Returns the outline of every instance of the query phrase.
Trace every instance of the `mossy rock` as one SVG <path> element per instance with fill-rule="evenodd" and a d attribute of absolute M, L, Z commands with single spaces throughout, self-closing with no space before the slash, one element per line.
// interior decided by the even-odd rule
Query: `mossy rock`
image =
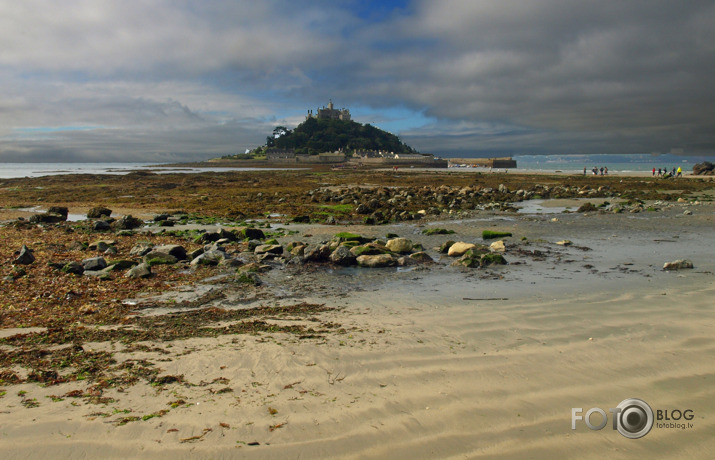
<path fill-rule="evenodd" d="M 370 242 L 371 240 L 360 235 L 348 232 L 341 232 L 334 235 L 333 240 L 340 242 L 351 241 L 355 241 L 360 244 L 364 244 Z"/>
<path fill-rule="evenodd" d="M 589 202 L 587 202 L 579 207 L 576 211 L 580 213 L 587 212 L 591 212 L 599 210 L 596 206 Z"/>
<path fill-rule="evenodd" d="M 489 253 L 487 254 L 482 254 L 480 260 L 480 266 L 482 267 L 494 265 L 506 265 L 507 263 L 506 259 L 500 254 L 494 253 Z"/>
<path fill-rule="evenodd" d="M 138 265 L 138 262 L 131 260 L 116 260 L 118 261 L 113 261 L 107 264 L 110 266 L 112 271 L 125 270 L 126 270 L 133 267 L 133 266 Z"/>
<path fill-rule="evenodd" d="M 500 238 L 507 237 L 511 237 L 513 233 L 509 232 L 503 232 L 487 230 L 482 231 L 482 238 L 485 240 Z"/>
<path fill-rule="evenodd" d="M 423 230 L 423 234 L 428 236 L 435 235 L 439 235 L 452 234 L 457 233 L 453 230 L 451 230 L 440 228 L 435 228 L 431 229 L 427 229 Z"/>

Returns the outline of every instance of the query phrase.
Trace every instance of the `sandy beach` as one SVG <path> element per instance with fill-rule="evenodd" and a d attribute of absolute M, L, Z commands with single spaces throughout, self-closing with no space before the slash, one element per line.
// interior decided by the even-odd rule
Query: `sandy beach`
<path fill-rule="evenodd" d="M 237 311 L 269 306 L 322 305 L 325 309 L 262 314 L 261 320 L 274 325 L 310 327 L 313 333 L 272 331 L 132 343 L 100 339 L 82 344 L 84 352 L 111 352 L 116 362 L 151 367 L 171 379 L 108 387 L 94 400 L 88 396 L 92 381 L 75 380 L 50 386 L 31 382 L 0 386 L 0 457 L 5 458 L 563 458 L 707 458 L 711 452 L 715 415 L 714 277 L 715 206 L 701 195 L 690 200 L 644 204 L 655 208 L 651 213 L 572 212 L 586 199 L 527 201 L 520 212 L 493 211 L 376 226 L 350 225 L 349 231 L 375 239 L 393 233 L 422 245 L 435 264 L 371 269 L 350 267 L 285 265 L 260 275 L 264 284 L 246 292 L 219 277 L 157 295 L 139 295 L 137 316 L 160 316 L 197 310 L 181 304 L 212 292 L 221 293 L 198 307 Z M 642 439 L 628 439 L 612 429 L 609 410 L 628 398 L 641 398 L 656 411 L 691 411 L 693 418 L 655 427 Z M 484 229 L 510 232 L 504 253 L 509 265 L 472 269 L 452 266 L 453 259 L 435 250 L 447 240 L 479 242 Z M 311 247 L 343 228 L 317 224 L 293 225 L 294 234 L 280 239 L 281 244 L 299 239 Z M 605 429 L 592 431 L 580 420 L 572 431 L 572 408 L 602 408 L 609 416 Z M 669 271 L 662 264 L 679 259 L 691 260 L 695 268 Z M 2 337 L 38 331 L 4 327 Z M 427 236 L 423 230 L 442 227 L 455 233 Z M 2 351 L 16 350 L 17 344 L 3 343 Z M 86 392 L 82 398 L 72 397 L 72 391 Z"/>

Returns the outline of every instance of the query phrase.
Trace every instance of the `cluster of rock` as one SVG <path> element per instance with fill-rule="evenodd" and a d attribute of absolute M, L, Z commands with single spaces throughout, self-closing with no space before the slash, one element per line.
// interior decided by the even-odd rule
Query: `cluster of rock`
<path fill-rule="evenodd" d="M 693 166 L 693 175 L 715 175 L 715 166 L 713 163 L 705 161 L 705 162 L 697 164 Z"/>
<path fill-rule="evenodd" d="M 443 185 L 436 187 L 427 186 L 399 188 L 377 187 L 373 188 L 357 187 L 334 189 L 321 188 L 306 192 L 304 199 L 307 204 L 313 203 L 354 205 L 354 213 L 365 216 L 364 222 L 377 224 L 392 221 L 416 220 L 426 215 L 436 215 L 454 210 L 494 209 L 515 210 L 509 203 L 539 198 L 605 197 L 614 195 L 606 185 L 595 188 L 585 185 L 580 187 L 574 186 L 550 186 L 538 184 L 525 189 L 511 190 L 503 184 L 496 188 L 490 188 L 475 186 L 460 187 Z"/>
<path fill-rule="evenodd" d="M 473 268 L 484 267 L 495 265 L 504 265 L 508 263 L 502 254 L 506 251 L 506 246 L 503 240 L 499 240 L 489 245 L 460 242 L 448 241 L 441 245 L 440 250 L 441 253 L 445 253 L 450 257 L 458 258 L 451 265 Z"/>
<path fill-rule="evenodd" d="M 302 257 L 303 262 L 330 263 L 341 266 L 357 266 L 371 268 L 406 266 L 433 262 L 433 258 L 426 254 L 421 246 L 415 244 L 409 239 L 397 237 L 384 241 L 378 239 L 374 240 L 350 233 L 337 233 L 331 241 L 315 246 L 311 248 L 300 243 L 292 244 L 291 255 Z"/>

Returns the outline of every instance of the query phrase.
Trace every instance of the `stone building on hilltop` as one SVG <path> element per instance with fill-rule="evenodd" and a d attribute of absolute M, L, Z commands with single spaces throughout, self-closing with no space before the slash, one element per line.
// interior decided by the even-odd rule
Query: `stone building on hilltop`
<path fill-rule="evenodd" d="M 333 119 L 337 120 L 350 121 L 351 117 L 349 110 L 344 108 L 339 110 L 334 108 L 332 101 L 330 99 L 328 106 L 317 109 L 317 113 L 314 115 L 312 110 L 309 110 L 307 118 L 328 119 Z"/>

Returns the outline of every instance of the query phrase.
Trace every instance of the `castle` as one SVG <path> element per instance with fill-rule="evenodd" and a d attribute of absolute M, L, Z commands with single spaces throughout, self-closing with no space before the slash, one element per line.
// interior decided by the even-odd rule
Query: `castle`
<path fill-rule="evenodd" d="M 331 119 L 347 121 L 351 121 L 351 116 L 349 110 L 344 108 L 339 110 L 334 108 L 332 101 L 330 99 L 328 106 L 317 109 L 317 113 L 315 116 L 312 111 L 313 110 L 309 110 L 306 119 L 312 118 L 314 117 L 318 119 Z"/>

